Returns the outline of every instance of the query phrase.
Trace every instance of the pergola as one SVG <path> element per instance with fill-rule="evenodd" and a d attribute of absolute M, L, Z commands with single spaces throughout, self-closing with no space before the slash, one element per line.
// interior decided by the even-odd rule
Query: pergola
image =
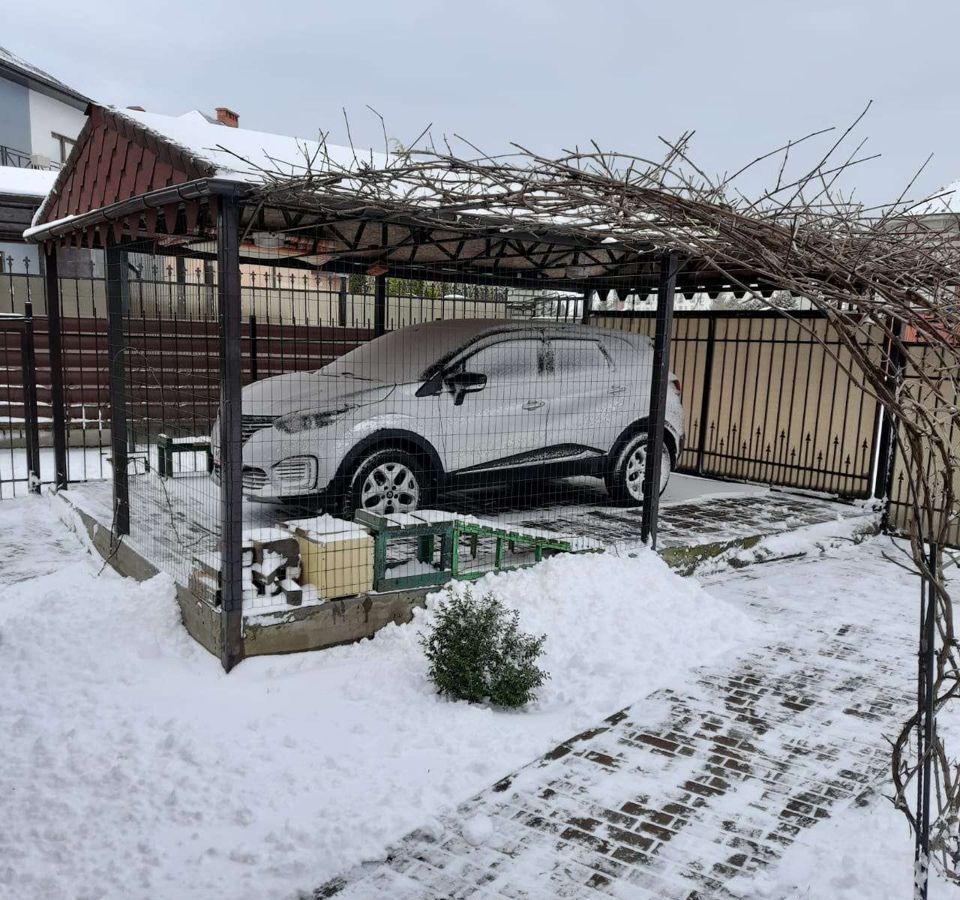
<path fill-rule="evenodd" d="M 296 160 L 317 152 L 309 144 L 209 123 L 198 112 L 179 119 L 91 106 L 87 126 L 26 236 L 43 245 L 52 362 L 56 483 L 65 487 L 67 479 L 58 270 L 59 247 L 99 248 L 105 251 L 115 532 L 116 541 L 129 532 L 129 488 L 122 309 L 128 289 L 126 253 L 148 241 L 157 253 L 217 261 L 220 375 L 222 663 L 228 670 L 242 657 L 242 495 L 240 265 L 244 262 L 375 276 L 374 332 L 384 333 L 387 322 L 387 279 L 392 273 L 423 280 L 583 292 L 583 321 L 589 321 L 593 292 L 647 293 L 656 284 L 656 324 L 648 438 L 648 461 L 640 536 L 656 545 L 660 470 L 674 294 L 730 290 L 730 273 L 722 277 L 703 260 L 681 258 L 673 247 L 653 239 L 626 243 L 609 234 L 591 233 L 548 217 L 519 223 L 499 209 L 461 211 L 433 203 L 420 205 L 340 191 L 290 191 L 269 172 L 297 172 Z M 358 184 L 375 168 L 350 150 L 323 147 L 355 171 Z M 744 271 L 739 283 L 755 285 L 757 280 Z"/>

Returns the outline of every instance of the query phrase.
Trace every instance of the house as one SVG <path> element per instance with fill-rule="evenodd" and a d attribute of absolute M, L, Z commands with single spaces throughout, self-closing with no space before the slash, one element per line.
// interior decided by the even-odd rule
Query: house
<path fill-rule="evenodd" d="M 14 271 L 23 272 L 25 267 L 37 273 L 39 262 L 35 247 L 23 243 L 22 232 L 29 224 L 34 212 L 54 182 L 56 171 L 66 160 L 86 120 L 85 110 L 90 100 L 79 92 L 0 46 L 0 273 L 12 267 Z"/>

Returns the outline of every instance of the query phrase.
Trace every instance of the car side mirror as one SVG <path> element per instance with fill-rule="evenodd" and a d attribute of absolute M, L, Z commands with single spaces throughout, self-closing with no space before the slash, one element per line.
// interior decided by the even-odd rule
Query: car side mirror
<path fill-rule="evenodd" d="M 471 372 L 461 372 L 450 376 L 446 382 L 453 392 L 455 397 L 455 405 L 461 405 L 467 393 L 478 392 L 485 388 L 487 382 L 487 378 L 486 374 Z"/>

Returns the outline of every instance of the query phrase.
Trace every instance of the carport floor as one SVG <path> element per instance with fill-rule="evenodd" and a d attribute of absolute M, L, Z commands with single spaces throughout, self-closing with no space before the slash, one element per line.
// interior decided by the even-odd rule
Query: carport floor
<path fill-rule="evenodd" d="M 661 504 L 658 546 L 662 549 L 703 547 L 774 534 L 821 523 L 868 515 L 862 507 L 779 490 L 750 487 L 673 475 L 685 499 Z M 447 493 L 438 499 L 437 507 L 507 525 L 519 525 L 592 540 L 606 547 L 626 549 L 639 543 L 640 509 L 612 506 L 599 483 L 581 479 L 543 484 L 538 494 L 499 491 Z M 165 480 L 152 473 L 130 477 L 131 532 L 129 540 L 147 559 L 185 585 L 192 567 L 192 558 L 217 551 L 219 491 L 206 475 L 185 474 Z M 109 481 L 94 481 L 70 486 L 70 498 L 108 529 L 112 521 L 112 489 Z M 244 507 L 244 529 L 271 527 L 280 521 L 315 514 L 310 510 L 247 502 Z"/>

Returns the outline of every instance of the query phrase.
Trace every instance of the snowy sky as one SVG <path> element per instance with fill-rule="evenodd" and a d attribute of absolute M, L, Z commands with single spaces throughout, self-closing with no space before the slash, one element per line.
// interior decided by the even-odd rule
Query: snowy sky
<path fill-rule="evenodd" d="M 930 152 L 936 155 L 918 183 L 923 194 L 960 177 L 960 108 L 953 42 L 960 29 L 960 4 L 953 0 L 675 0 L 654 4 L 640 0 L 424 0 L 343 2 L 291 0 L 266 5 L 245 0 L 171 0 L 161 4 L 47 1 L 17 4 L 16 15 L 4 17 L 3 45 L 96 99 L 171 114 L 225 104 L 240 113 L 242 126 L 312 138 L 322 128 L 344 143 L 342 107 L 348 109 L 355 142 L 382 146 L 379 123 L 364 107 L 368 103 L 386 116 L 389 135 L 408 143 L 429 122 L 437 134 L 458 132 L 491 152 L 515 141 L 547 153 L 594 139 L 604 147 L 660 157 L 659 135 L 674 137 L 685 129 L 696 128 L 695 159 L 710 172 L 729 170 L 789 139 L 828 125 L 847 126 L 870 99 L 875 103 L 860 133 L 883 158 L 859 168 L 854 185 L 871 201 L 892 199 Z"/>

